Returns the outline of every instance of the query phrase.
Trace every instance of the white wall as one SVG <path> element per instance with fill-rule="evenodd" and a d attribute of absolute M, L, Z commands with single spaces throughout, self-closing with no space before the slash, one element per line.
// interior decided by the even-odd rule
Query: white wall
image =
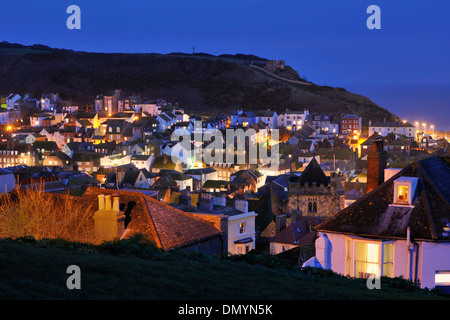
<path fill-rule="evenodd" d="M 408 253 L 406 240 L 395 240 L 393 250 L 393 277 L 403 277 L 405 280 L 409 278 L 408 270 L 410 270 L 411 280 L 417 279 L 420 283 L 421 287 L 430 289 L 435 287 L 435 275 L 436 271 L 450 271 L 450 243 L 442 242 L 438 243 L 428 242 L 417 242 L 418 250 L 412 252 L 410 259 L 410 265 L 408 268 Z M 323 234 L 321 233 L 319 238 L 316 241 L 316 257 L 323 268 L 330 269 L 339 274 L 345 275 L 346 255 L 346 236 L 341 234 L 335 234 L 331 233 Z M 328 254 L 327 256 L 325 248 L 328 245 Z M 416 253 L 418 252 L 419 257 L 416 262 Z M 372 241 L 382 241 L 375 239 L 369 239 Z"/>
<path fill-rule="evenodd" d="M 442 271 L 450 271 L 450 243 L 442 243 L 422 242 L 419 251 L 419 258 L 422 255 L 420 273 L 421 285 L 422 288 L 434 288 L 435 284 L 435 271 L 439 270 Z"/>
<path fill-rule="evenodd" d="M 256 248 L 255 247 L 255 222 L 256 212 L 247 212 L 249 213 L 244 213 L 236 215 L 230 216 L 228 219 L 228 250 L 231 254 L 235 254 L 235 241 L 241 239 L 247 238 L 248 237 L 252 237 L 253 241 L 245 245 L 251 245 L 252 249 Z M 246 222 L 246 231 L 243 235 L 239 233 L 239 226 L 241 222 Z"/>

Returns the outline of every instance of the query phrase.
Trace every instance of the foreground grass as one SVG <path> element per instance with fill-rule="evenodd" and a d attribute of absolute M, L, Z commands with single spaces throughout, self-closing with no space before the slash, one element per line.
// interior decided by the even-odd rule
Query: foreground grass
<path fill-rule="evenodd" d="M 381 290 L 368 290 L 364 281 L 345 278 L 328 271 L 317 269 L 292 269 L 276 259 L 261 256 L 235 257 L 229 258 L 208 256 L 200 254 L 187 254 L 180 252 L 165 253 L 139 238 L 109 243 L 98 246 L 74 243 L 58 240 L 36 240 L 24 238 L 13 240 L 0 240 L 0 299 L 151 299 L 174 300 L 192 299 L 197 300 L 235 300 L 336 299 L 443 299 L 432 292 L 420 290 L 402 280 L 382 280 Z M 65 284 L 70 275 L 66 271 L 69 265 L 78 265 L 81 270 L 81 290 L 69 290 Z"/>

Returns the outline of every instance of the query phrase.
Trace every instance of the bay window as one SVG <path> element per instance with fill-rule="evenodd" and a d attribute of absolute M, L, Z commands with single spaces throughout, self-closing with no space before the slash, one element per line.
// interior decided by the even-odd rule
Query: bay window
<path fill-rule="evenodd" d="M 383 241 L 369 240 L 358 238 L 354 238 L 348 237 L 346 243 L 346 274 L 351 277 L 367 279 L 371 276 L 379 277 L 382 276 L 393 277 L 393 243 L 389 241 Z"/>

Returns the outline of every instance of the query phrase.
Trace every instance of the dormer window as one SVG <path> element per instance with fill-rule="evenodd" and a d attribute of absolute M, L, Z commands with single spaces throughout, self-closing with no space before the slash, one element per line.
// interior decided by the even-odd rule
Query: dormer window
<path fill-rule="evenodd" d="M 408 186 L 399 185 L 398 188 L 398 195 L 397 202 L 399 203 L 403 203 L 408 204 Z"/>
<path fill-rule="evenodd" d="M 417 188 L 418 178 L 414 177 L 408 177 L 402 176 L 394 181 L 394 194 L 393 205 L 412 205 L 416 189 Z"/>

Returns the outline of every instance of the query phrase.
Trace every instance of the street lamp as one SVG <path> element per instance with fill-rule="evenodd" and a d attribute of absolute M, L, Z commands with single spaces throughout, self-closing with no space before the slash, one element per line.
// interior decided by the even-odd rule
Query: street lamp
<path fill-rule="evenodd" d="M 422 125 L 424 128 L 424 134 L 426 131 L 426 123 L 422 123 Z"/>
<path fill-rule="evenodd" d="M 430 127 L 432 131 L 433 135 L 434 133 L 434 125 L 431 125 Z"/>

